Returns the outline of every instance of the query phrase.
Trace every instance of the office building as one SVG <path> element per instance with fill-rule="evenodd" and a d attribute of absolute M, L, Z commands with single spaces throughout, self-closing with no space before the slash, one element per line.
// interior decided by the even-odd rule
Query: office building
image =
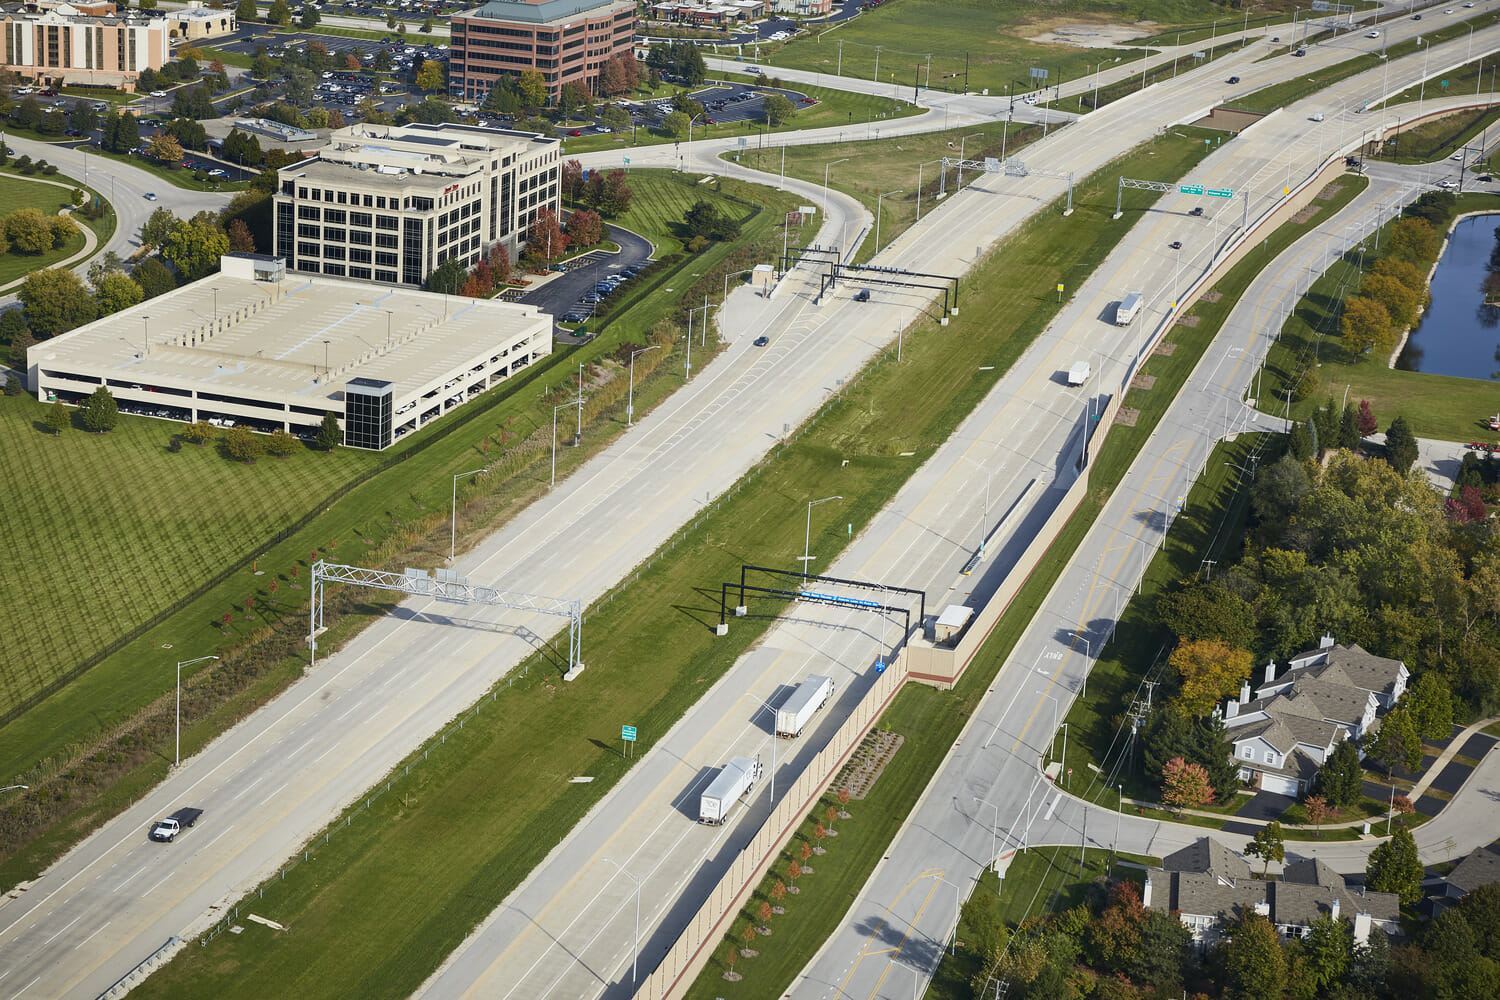
<path fill-rule="evenodd" d="M 237 16 L 232 4 L 216 10 L 211 8 L 201 0 L 190 0 L 186 8 L 166 11 L 166 16 L 172 36 L 177 40 L 190 41 L 211 38 L 233 33 L 237 28 Z"/>
<path fill-rule="evenodd" d="M 523 70 L 536 69 L 543 75 L 551 101 L 557 101 L 564 83 L 575 82 L 594 94 L 601 65 L 620 54 L 633 58 L 637 4 L 629 0 L 493 0 L 483 6 L 454 14 L 451 19 L 449 75 L 450 95 L 464 100 L 481 101 L 495 83 L 507 75 L 518 76 Z"/>
<path fill-rule="evenodd" d="M 95 86 L 133 90 L 142 70 L 159 70 L 169 58 L 168 22 L 162 18 L 151 18 L 134 11 L 119 15 L 92 16 L 64 3 L 42 10 L 30 10 L 25 4 L 0 5 L 0 27 L 3 31 L 3 48 L 0 53 L 0 71 L 14 73 L 24 79 L 51 86 Z"/>
<path fill-rule="evenodd" d="M 336 130 L 315 157 L 281 168 L 275 198 L 275 251 L 292 271 L 419 287 L 440 263 L 455 257 L 469 268 L 496 244 L 503 244 L 516 262 L 528 227 L 542 208 L 560 211 L 560 143 L 556 138 L 493 128 L 450 124 L 394 126 L 362 124 Z"/>
<path fill-rule="evenodd" d="M 280 258 L 233 253 L 221 259 L 221 272 L 36 345 L 27 351 L 27 386 L 41 398 L 76 405 L 102 385 L 114 396 L 122 412 L 185 422 L 206 420 L 223 427 L 242 425 L 264 433 L 282 428 L 310 441 L 328 412 L 340 419 L 347 446 L 381 450 L 483 393 L 551 353 L 552 318 L 529 306 L 289 273 Z"/>

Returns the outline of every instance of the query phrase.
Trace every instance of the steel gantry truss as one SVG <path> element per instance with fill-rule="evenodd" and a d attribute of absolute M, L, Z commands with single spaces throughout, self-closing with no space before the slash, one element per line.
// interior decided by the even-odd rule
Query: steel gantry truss
<path fill-rule="evenodd" d="M 734 609 L 734 617 L 745 617 L 748 613 L 745 596 L 747 591 L 777 597 L 877 612 L 902 612 L 906 621 L 904 635 L 910 635 L 911 608 L 907 606 L 892 606 L 873 601 L 808 590 L 808 582 L 835 585 L 860 591 L 873 592 L 883 597 L 889 594 L 905 594 L 918 596 L 918 626 L 925 624 L 925 590 L 833 577 L 752 565 L 742 564 L 739 585 L 727 581 L 721 584 L 721 613 L 716 635 L 723 636 L 728 634 L 728 594 L 737 589 L 740 598 Z M 795 586 L 767 587 L 752 585 L 746 581 L 750 572 L 769 574 L 773 579 L 788 578 Z"/>
<path fill-rule="evenodd" d="M 551 615 L 566 616 L 569 620 L 569 643 L 567 680 L 573 679 L 583 668 L 581 657 L 582 604 L 580 600 L 547 597 L 476 586 L 452 571 L 443 569 L 431 571 L 409 568 L 400 573 L 329 563 L 319 559 L 311 569 L 312 592 L 310 607 L 310 630 L 307 637 L 314 666 L 316 661 L 317 640 L 325 631 L 323 600 L 325 587 L 330 584 L 346 584 L 468 604 L 481 604 Z"/>
<path fill-rule="evenodd" d="M 1177 185 L 1173 183 L 1127 178 L 1120 175 L 1117 193 L 1117 205 L 1116 210 L 1112 218 L 1117 220 L 1122 217 L 1123 191 L 1127 189 L 1151 191 L 1161 193 L 1173 191 Z"/>
<path fill-rule="evenodd" d="M 983 160 L 970 160 L 944 157 L 941 177 L 946 178 L 947 170 L 956 167 L 961 175 L 964 169 L 988 173 L 1003 173 L 1006 177 L 1024 178 L 1032 175 L 1066 180 L 1068 185 L 1066 205 L 1063 215 L 1070 216 L 1073 210 L 1073 171 L 1053 171 L 1030 167 L 1023 161 L 1015 157 L 1008 157 L 1002 161 L 994 158 L 987 158 Z"/>

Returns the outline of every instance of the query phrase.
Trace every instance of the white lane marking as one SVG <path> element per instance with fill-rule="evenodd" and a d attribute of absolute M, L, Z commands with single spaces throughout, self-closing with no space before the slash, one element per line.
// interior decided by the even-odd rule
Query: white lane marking
<path fill-rule="evenodd" d="M 259 805 L 264 805 L 279 794 L 286 787 L 289 782 L 284 782 L 260 801 Z"/>
<path fill-rule="evenodd" d="M 83 914 L 81 914 L 61 928 L 43 942 L 43 945 L 49 944 L 75 924 L 82 919 Z"/>
<path fill-rule="evenodd" d="M 146 866 L 144 865 L 118 885 L 112 892 L 117 892 L 122 889 L 141 874 L 144 872 Z"/>
<path fill-rule="evenodd" d="M 103 924 L 91 934 L 77 945 L 75 946 L 75 950 L 84 946 L 107 927 L 111 921 L 107 921 Z"/>
<path fill-rule="evenodd" d="M 40 974 L 24 987 L 12 996 L 11 1000 L 15 1000 L 15 998 L 19 997 L 24 993 L 41 978 Z"/>
<path fill-rule="evenodd" d="M 149 889 L 142 893 L 142 898 L 148 895 L 167 881 L 173 877 L 172 873 L 167 875 Z"/>

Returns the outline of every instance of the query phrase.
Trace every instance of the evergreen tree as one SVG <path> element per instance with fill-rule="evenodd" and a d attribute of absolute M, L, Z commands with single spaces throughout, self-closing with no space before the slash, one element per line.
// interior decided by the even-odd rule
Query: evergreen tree
<path fill-rule="evenodd" d="M 102 434 L 114 429 L 118 421 L 118 406 L 113 397 L 104 386 L 99 386 L 85 401 L 81 409 L 81 415 L 84 425 L 93 432 Z"/>
<path fill-rule="evenodd" d="M 1359 432 L 1359 423 L 1357 411 L 1352 404 L 1346 404 L 1341 417 L 1338 434 L 1338 441 L 1339 447 L 1352 451 L 1358 450 L 1361 443 L 1361 436 Z"/>
<path fill-rule="evenodd" d="M 1358 751 L 1351 740 L 1341 740 L 1318 771 L 1314 784 L 1315 793 L 1322 796 L 1331 806 L 1342 808 L 1355 805 L 1363 796 L 1363 774 Z"/>
<path fill-rule="evenodd" d="M 71 425 L 71 418 L 67 408 L 61 401 L 54 401 L 52 405 L 48 408 L 44 417 L 44 425 L 55 435 L 59 435 Z"/>
<path fill-rule="evenodd" d="M 1366 886 L 1376 891 L 1396 893 L 1404 905 L 1415 904 L 1422 896 L 1421 883 L 1424 872 L 1413 836 L 1405 826 L 1397 828 L 1390 840 L 1377 846 L 1368 857 Z"/>
<path fill-rule="evenodd" d="M 318 448 L 327 452 L 333 451 L 335 447 L 343 443 L 343 433 L 336 415 L 330 411 L 326 413 L 319 427 L 315 441 Z"/>
<path fill-rule="evenodd" d="M 1409 471 L 1418 458 L 1418 447 L 1416 439 L 1404 417 L 1397 417 L 1392 422 L 1386 433 L 1386 460 L 1399 472 L 1403 474 Z"/>

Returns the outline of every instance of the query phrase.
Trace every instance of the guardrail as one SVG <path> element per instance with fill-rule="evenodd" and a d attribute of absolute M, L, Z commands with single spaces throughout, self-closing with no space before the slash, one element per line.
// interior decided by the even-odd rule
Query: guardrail
<path fill-rule="evenodd" d="M 110 1000 L 115 997 L 124 995 L 135 985 L 138 976 L 143 979 L 164 957 L 171 950 L 180 943 L 180 938 L 174 935 L 149 956 L 138 964 L 97 997 L 96 1000 Z"/>

